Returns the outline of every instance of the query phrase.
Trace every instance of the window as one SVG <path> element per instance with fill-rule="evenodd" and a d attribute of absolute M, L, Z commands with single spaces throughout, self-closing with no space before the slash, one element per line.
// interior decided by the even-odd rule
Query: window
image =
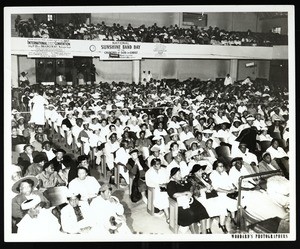
<path fill-rule="evenodd" d="M 282 34 L 281 33 L 281 27 L 273 27 L 272 29 L 272 33 Z"/>
<path fill-rule="evenodd" d="M 201 13 L 185 13 L 184 11 L 183 16 L 182 25 L 187 26 L 191 26 L 206 27 L 207 25 L 207 14 Z"/>
<path fill-rule="evenodd" d="M 53 15 L 47 15 L 47 21 L 52 21 L 53 19 Z"/>

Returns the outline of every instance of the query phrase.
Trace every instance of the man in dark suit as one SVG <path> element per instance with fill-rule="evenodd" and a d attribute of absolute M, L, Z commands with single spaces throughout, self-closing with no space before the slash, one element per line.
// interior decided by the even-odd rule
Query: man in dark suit
<path fill-rule="evenodd" d="M 24 146 L 24 152 L 21 152 L 18 159 L 18 163 L 17 164 L 22 167 L 22 175 L 24 175 L 27 169 L 33 162 L 33 158 L 37 155 L 40 154 L 38 153 L 40 152 L 32 150 L 34 149 L 32 145 L 28 144 Z"/>

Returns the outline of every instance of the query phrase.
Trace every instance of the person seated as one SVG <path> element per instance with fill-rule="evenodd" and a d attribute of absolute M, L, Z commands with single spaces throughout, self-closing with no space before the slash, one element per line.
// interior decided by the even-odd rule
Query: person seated
<path fill-rule="evenodd" d="M 24 146 L 24 152 L 21 152 L 18 159 L 18 163 L 17 164 L 22 167 L 22 171 L 23 175 L 24 175 L 29 165 L 33 163 L 33 158 L 40 152 L 34 150 L 33 146 L 29 144 L 28 144 Z"/>
<path fill-rule="evenodd" d="M 212 187 L 217 191 L 219 197 L 223 199 L 223 206 L 226 207 L 229 212 L 231 216 L 231 221 L 235 224 L 236 224 L 235 217 L 235 213 L 237 210 L 237 200 L 235 199 L 237 196 L 237 187 L 234 186 L 228 174 L 225 170 L 224 164 L 221 161 L 217 160 L 213 163 L 213 170 L 210 175 L 211 183 Z"/>
<path fill-rule="evenodd" d="M 12 145 L 12 151 L 15 151 L 15 146 L 18 144 L 25 144 L 27 143 L 27 139 L 22 135 L 20 135 L 19 136 L 18 131 L 16 126 L 13 126 L 12 129 L 11 133 Z"/>
<path fill-rule="evenodd" d="M 168 164 L 164 157 L 160 152 L 160 147 L 155 145 L 151 147 L 150 152 L 151 150 L 151 155 L 146 159 L 147 161 L 147 165 L 150 166 L 151 166 L 151 161 L 154 159 L 160 159 L 161 163 L 163 167 L 166 167 Z"/>
<path fill-rule="evenodd" d="M 19 220 L 25 216 L 26 212 L 21 208 L 21 204 L 25 201 L 31 199 L 33 196 L 38 195 L 41 199 L 42 201 L 46 203 L 45 208 L 49 208 L 50 207 L 50 203 L 44 196 L 41 191 L 37 190 L 36 188 L 38 184 L 38 179 L 34 176 L 25 176 L 27 177 L 23 177 L 16 182 L 14 184 L 12 187 L 12 191 L 17 194 L 12 200 L 12 215 L 13 219 Z"/>
<path fill-rule="evenodd" d="M 78 193 L 81 195 L 81 200 L 84 201 L 91 201 L 91 199 L 95 197 L 99 191 L 100 185 L 96 178 L 88 175 L 88 169 L 85 167 L 78 166 L 80 167 L 77 167 L 77 177 L 70 182 L 68 187 L 71 192 Z"/>
<path fill-rule="evenodd" d="M 195 164 L 192 169 L 187 179 L 192 184 L 194 197 L 204 206 L 208 213 L 210 217 L 219 216 L 219 228 L 221 228 L 224 233 L 228 233 L 225 223 L 227 214 L 227 207 L 224 203 L 224 198 L 219 196 L 216 190 L 213 188 L 211 179 L 209 177 L 205 172 L 206 165 L 201 166 L 200 164 Z M 206 225 L 207 233 L 211 233 L 211 220 L 207 218 Z"/>
<path fill-rule="evenodd" d="M 29 236 L 29 239 L 32 235 L 32 230 L 37 235 L 44 236 L 45 230 L 50 236 L 60 233 L 60 225 L 58 221 L 51 211 L 51 208 L 47 209 L 45 207 L 45 202 L 42 201 L 39 195 L 34 195 L 21 203 L 21 208 L 25 215 L 17 225 L 18 229 L 17 234 Z"/>
<path fill-rule="evenodd" d="M 283 148 L 279 146 L 279 144 L 278 139 L 274 139 L 271 141 L 271 145 L 266 151 L 270 153 L 270 154 L 273 159 L 278 158 L 286 158 L 284 157 L 288 158 L 288 154 L 285 152 Z"/>
<path fill-rule="evenodd" d="M 52 187 L 61 186 L 65 186 L 65 182 L 64 181 L 60 176 L 57 171 L 54 170 L 54 166 L 52 162 L 51 161 L 49 162 L 44 163 L 43 170 L 42 172 L 35 176 L 39 179 L 39 190 L 43 192 L 47 189 Z"/>
<path fill-rule="evenodd" d="M 63 158 L 63 157 L 66 153 L 67 152 L 63 149 L 59 148 L 54 151 L 55 152 L 55 156 L 50 162 L 54 165 L 54 169 L 56 172 L 60 172 L 61 170 L 65 168 L 66 167 L 62 164 Z"/>
<path fill-rule="evenodd" d="M 116 152 L 116 157 L 115 155 L 114 163 L 119 166 L 119 174 L 123 177 L 125 181 L 124 185 L 127 185 L 129 182 L 129 173 L 128 173 L 126 165 L 130 157 L 129 151 L 130 153 L 129 141 L 127 140 L 122 140 L 120 146 L 120 147 Z"/>
<path fill-rule="evenodd" d="M 32 142 L 31 143 L 31 144 L 34 148 L 36 151 L 41 152 L 43 150 L 42 145 L 44 141 L 44 137 L 43 134 L 39 133 L 37 133 L 34 138 L 36 139 Z"/>
<path fill-rule="evenodd" d="M 181 176 L 183 177 L 187 176 L 190 171 L 188 166 L 186 162 L 183 157 L 182 153 L 178 152 L 175 152 L 173 155 L 173 159 L 170 164 L 167 165 L 167 169 L 168 173 L 169 174 L 173 167 L 179 167 L 181 172 Z"/>
<path fill-rule="evenodd" d="M 78 234 L 87 233 L 91 232 L 93 220 L 93 214 L 90 207 L 88 203 L 80 200 L 80 194 L 77 194 L 70 191 L 69 190 L 66 197 L 67 197 L 68 204 L 61 209 L 61 217 L 60 215 L 62 230 L 65 232 L 71 234 Z"/>
<path fill-rule="evenodd" d="M 49 141 L 44 141 L 42 145 L 42 150 L 43 148 L 42 152 L 46 154 L 47 160 L 50 161 L 57 156 L 55 154 L 54 152 L 54 149 L 52 147 L 52 143 Z"/>
<path fill-rule="evenodd" d="M 13 186 L 14 183 L 18 181 L 18 180 L 22 178 L 22 170 L 19 166 L 12 164 L 10 168 L 11 176 L 10 180 L 11 184 L 8 186 Z M 11 196 L 14 197 L 18 194 L 13 192 L 14 191 L 9 191 L 11 192 Z"/>
<path fill-rule="evenodd" d="M 280 168 L 276 161 L 277 160 L 272 159 L 272 158 L 269 152 L 264 152 L 262 155 L 262 160 L 259 162 L 258 167 L 260 173 L 274 170 L 279 170 Z"/>
<path fill-rule="evenodd" d="M 37 176 L 39 174 L 43 171 L 43 167 L 45 163 L 46 162 L 48 161 L 44 154 L 40 153 L 33 158 L 33 163 L 28 167 L 24 176 L 32 175 L 33 176 Z"/>
<path fill-rule="evenodd" d="M 132 149 L 129 153 L 130 157 L 131 156 L 128 160 L 126 164 L 126 168 L 129 170 L 129 174 L 139 179 L 138 184 L 138 186 L 139 192 L 143 195 L 141 196 L 145 196 L 146 185 L 145 182 L 145 174 L 149 168 L 141 155 L 138 155 L 139 151 L 136 149 Z"/>
<path fill-rule="evenodd" d="M 231 152 L 231 157 L 233 158 L 238 157 L 242 157 L 244 162 L 251 164 L 253 162 L 254 162 L 256 166 L 258 163 L 257 156 L 255 154 L 251 153 L 247 147 L 247 144 L 241 141 L 238 147 L 239 148 L 233 148 Z"/>
<path fill-rule="evenodd" d="M 145 137 L 146 132 L 143 130 L 139 132 L 139 137 L 136 141 L 135 143 L 135 147 L 139 150 L 140 153 L 142 153 L 144 159 L 145 159 L 149 157 L 149 150 L 152 144 L 150 139 Z"/>
<path fill-rule="evenodd" d="M 154 188 L 154 198 L 153 203 L 154 207 L 160 210 L 159 214 L 163 211 L 165 215 L 167 223 L 169 223 L 169 206 L 168 195 L 166 191 L 166 185 L 169 181 L 169 177 L 167 172 L 165 168 L 161 167 L 161 161 L 159 158 L 155 158 L 151 160 L 150 168 L 149 168 L 145 175 L 146 184 L 149 188 L 150 187 Z"/>
<path fill-rule="evenodd" d="M 96 231 L 103 231 L 103 229 L 106 233 L 117 234 L 115 233 L 122 234 L 130 234 L 132 233 L 126 223 L 126 218 L 124 215 L 124 206 L 120 203 L 118 198 L 112 195 L 112 188 L 110 184 L 104 183 L 99 190 L 99 195 L 93 199 L 90 205 L 93 215 L 93 228 Z M 101 212 L 98 211 L 101 210 Z"/>
<path fill-rule="evenodd" d="M 194 198 L 191 189 L 192 185 L 188 182 L 182 178 L 179 167 L 173 167 L 170 172 L 170 181 L 167 185 L 167 192 L 169 197 L 177 201 L 178 205 L 178 219 L 179 231 L 182 230 L 182 227 L 188 227 L 192 233 L 196 233 L 195 229 L 194 224 L 202 221 L 203 228 L 205 227 L 204 220 L 210 218 L 206 210 L 203 205 Z"/>

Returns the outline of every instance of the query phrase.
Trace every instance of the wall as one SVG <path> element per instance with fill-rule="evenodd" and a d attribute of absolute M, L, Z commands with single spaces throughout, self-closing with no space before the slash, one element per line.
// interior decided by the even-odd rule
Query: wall
<path fill-rule="evenodd" d="M 35 59 L 30 59 L 25 56 L 19 56 L 19 71 L 20 73 L 24 71 L 27 72 L 28 72 L 28 74 L 27 76 L 31 85 L 36 83 L 36 70 Z"/>
<path fill-rule="evenodd" d="M 17 37 L 18 35 L 15 31 L 15 19 L 16 19 L 18 14 L 12 14 L 11 17 L 11 23 L 12 37 Z M 33 18 L 33 14 L 20 14 L 22 20 L 28 20 L 29 18 Z"/>
<path fill-rule="evenodd" d="M 269 79 L 270 63 L 270 61 L 266 60 L 239 60 L 238 63 L 238 73 L 237 80 L 241 80 L 245 79 L 249 75 L 251 79 L 260 78 L 264 78 Z M 246 67 L 245 65 L 250 62 L 254 62 L 256 66 L 254 67 Z"/>
<path fill-rule="evenodd" d="M 211 79 L 215 79 L 217 77 L 224 77 L 229 70 L 230 66 L 230 60 L 169 60 L 153 60 L 150 59 L 141 61 L 141 71 L 151 71 L 153 78 L 157 79 L 168 78 L 177 78 L 181 80 L 184 80 L 190 77 L 194 77 L 199 78 L 203 80 Z"/>
<path fill-rule="evenodd" d="M 260 20 L 259 23 L 259 32 L 267 33 L 274 27 L 282 27 L 281 32 L 281 34 L 286 35 L 288 34 L 288 18 L 284 17 L 280 18 L 276 18 L 264 20 Z"/>
<path fill-rule="evenodd" d="M 100 61 L 99 58 L 93 58 L 93 64 L 95 64 L 96 70 L 98 74 L 97 76 L 96 74 L 96 82 L 101 82 L 99 81 L 108 82 L 117 81 L 117 82 L 121 81 L 128 82 L 132 82 L 132 62 L 130 61 Z"/>
<path fill-rule="evenodd" d="M 111 25 L 114 23 L 119 23 L 119 24 L 124 26 L 126 28 L 129 23 L 134 27 L 138 27 L 144 24 L 147 26 L 152 26 L 155 22 L 159 26 L 168 26 L 176 24 L 179 22 L 178 13 L 96 13 L 92 13 L 91 16 L 91 23 L 101 23 L 103 20 L 107 25 Z"/>

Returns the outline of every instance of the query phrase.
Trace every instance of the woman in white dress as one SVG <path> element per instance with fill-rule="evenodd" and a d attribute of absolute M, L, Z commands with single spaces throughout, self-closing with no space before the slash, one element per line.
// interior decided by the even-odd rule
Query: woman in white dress
<path fill-rule="evenodd" d="M 161 161 L 159 158 L 155 158 L 151 160 L 151 166 L 145 175 L 146 185 L 149 187 L 153 187 L 154 189 L 154 196 L 153 205 L 158 209 L 163 211 L 166 217 L 168 223 L 169 221 L 169 204 L 168 195 L 166 191 L 166 185 L 169 181 L 169 175 L 166 169 L 161 167 Z"/>
<path fill-rule="evenodd" d="M 41 89 L 40 91 L 36 93 L 36 94 L 29 102 L 29 104 L 31 112 L 31 118 L 29 122 L 32 122 L 36 124 L 37 125 L 44 125 L 45 123 L 45 106 L 48 105 L 48 101 L 42 96 L 43 93 Z"/>
<path fill-rule="evenodd" d="M 233 185 L 231 180 L 229 176 L 225 170 L 223 163 L 218 160 L 216 160 L 213 164 L 213 170 L 210 175 L 212 186 L 217 192 L 219 197 L 223 199 L 223 204 L 231 214 L 232 222 L 235 223 L 234 219 L 235 215 L 234 214 L 236 210 L 237 212 L 237 200 L 228 197 L 227 194 L 236 193 L 237 191 L 236 187 Z"/>

